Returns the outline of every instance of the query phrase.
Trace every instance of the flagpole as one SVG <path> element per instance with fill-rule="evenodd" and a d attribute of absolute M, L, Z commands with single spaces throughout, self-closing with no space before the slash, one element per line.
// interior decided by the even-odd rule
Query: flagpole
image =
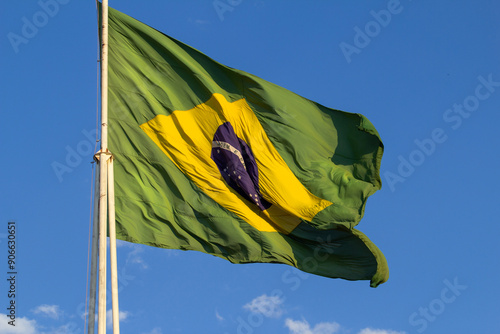
<path fill-rule="evenodd" d="M 96 174 L 95 180 L 94 201 L 93 218 L 91 256 L 91 263 L 90 286 L 89 310 L 88 317 L 89 320 L 88 325 L 88 334 L 95 334 L 95 317 L 96 295 L 97 272 L 98 254 L 98 234 L 99 228 L 98 219 L 99 203 L 98 199 L 100 187 L 99 184 L 99 171 Z"/>
<path fill-rule="evenodd" d="M 101 148 L 99 152 L 100 181 L 99 204 L 99 286 L 98 291 L 99 295 L 98 306 L 98 334 L 106 334 L 106 272 L 107 256 L 106 252 L 107 230 L 107 188 L 108 184 L 107 175 L 107 161 L 109 157 L 107 144 L 108 100 L 108 0 L 102 0 L 102 9 L 101 66 Z"/>
<path fill-rule="evenodd" d="M 113 329 L 113 334 L 119 334 L 119 315 L 118 292 L 117 269 L 116 239 L 115 212 L 114 185 L 113 157 L 111 156 L 108 161 L 108 192 L 109 228 L 110 250 L 110 258 L 111 280 L 112 309 Z"/>

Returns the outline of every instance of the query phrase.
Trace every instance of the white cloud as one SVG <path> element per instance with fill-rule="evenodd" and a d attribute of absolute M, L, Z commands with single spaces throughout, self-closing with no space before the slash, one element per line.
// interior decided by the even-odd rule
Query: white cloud
<path fill-rule="evenodd" d="M 148 265 L 143 259 L 140 255 L 140 254 L 144 252 L 145 248 L 145 246 L 144 245 L 132 243 L 117 239 L 116 245 L 118 249 L 122 249 L 127 248 L 132 250 L 127 254 L 126 259 L 126 264 L 138 264 L 143 269 L 147 269 Z M 108 240 L 108 245 L 109 243 L 109 238 Z"/>
<path fill-rule="evenodd" d="M 217 310 L 215 311 L 215 315 L 217 319 L 217 320 L 222 321 L 224 320 L 224 317 L 221 316 Z"/>
<path fill-rule="evenodd" d="M 63 325 L 54 330 L 50 332 L 45 333 L 45 332 L 42 334 L 77 334 L 78 327 L 77 326 L 75 323 L 69 323 L 64 325 Z"/>
<path fill-rule="evenodd" d="M 32 312 L 35 314 L 41 314 L 53 319 L 59 319 L 61 312 L 58 305 L 50 305 L 44 304 L 35 308 Z"/>
<path fill-rule="evenodd" d="M 309 323 L 305 320 L 293 320 L 289 318 L 285 320 L 285 326 L 290 330 L 289 334 L 333 334 L 337 332 L 340 328 L 339 324 L 335 322 L 324 322 L 316 324 L 312 329 Z"/>
<path fill-rule="evenodd" d="M 140 334 L 162 334 L 162 331 L 160 327 L 158 327 L 154 328 L 152 331 L 148 332 L 144 332 Z"/>
<path fill-rule="evenodd" d="M 88 311 L 84 311 L 84 312 L 80 314 L 80 318 L 83 320 L 87 317 L 89 313 Z"/>
<path fill-rule="evenodd" d="M 283 300 L 278 296 L 268 296 L 265 294 L 254 299 L 249 303 L 246 304 L 242 307 L 253 313 L 259 313 L 267 317 L 276 318 L 280 317 L 282 315 L 283 311 L 281 307 Z"/>
<path fill-rule="evenodd" d="M 38 334 L 37 328 L 37 324 L 35 320 L 31 320 L 25 317 L 15 318 L 15 326 L 13 326 L 8 324 L 9 319 L 6 314 L 0 313 L 0 318 L 3 321 L 0 321 L 0 333 L 5 334 Z"/>
<path fill-rule="evenodd" d="M 127 256 L 126 263 L 128 264 L 132 263 L 133 264 L 138 264 L 143 269 L 147 269 L 148 267 L 147 263 L 146 263 L 140 255 L 140 254 L 144 252 L 144 248 L 142 246 L 134 244 L 131 248 L 133 249 L 131 250 Z"/>
<path fill-rule="evenodd" d="M 112 311 L 110 308 L 106 313 L 106 326 L 108 329 L 113 327 L 112 312 Z M 126 320 L 130 314 L 129 312 L 123 311 L 119 311 L 119 320 L 120 322 Z"/>
<path fill-rule="evenodd" d="M 362 329 L 358 334 L 405 334 L 405 332 L 396 331 L 380 329 L 364 328 L 366 329 Z"/>
<path fill-rule="evenodd" d="M 15 326 L 9 325 L 8 321 L 10 321 L 6 314 L 0 313 L 0 318 L 6 321 L 0 321 L 0 333 L 5 334 L 77 334 L 79 330 L 82 331 L 76 323 L 72 322 L 56 327 L 47 328 L 43 326 L 39 325 L 35 319 L 29 319 L 25 317 L 16 317 L 15 322 L 14 321 Z M 45 312 L 46 310 L 50 310 L 52 308 L 38 307 L 34 310 L 37 310 L 45 315 L 53 315 L 52 311 Z M 60 314 L 58 307 L 57 308 L 58 314 Z"/>

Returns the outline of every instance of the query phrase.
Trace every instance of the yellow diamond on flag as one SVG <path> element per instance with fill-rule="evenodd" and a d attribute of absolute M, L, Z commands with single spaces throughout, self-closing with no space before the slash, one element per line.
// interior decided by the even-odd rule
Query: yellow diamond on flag
<path fill-rule="evenodd" d="M 254 113 L 244 99 L 229 103 L 222 94 L 213 94 L 209 100 L 188 110 L 177 110 L 168 116 L 160 115 L 141 125 L 142 129 L 174 163 L 189 178 L 205 193 L 216 202 L 235 214 L 260 231 L 289 233 L 300 223 L 301 219 L 311 221 L 316 214 L 333 203 L 316 196 L 309 192 L 294 175 L 272 144 Z M 237 137 L 249 146 L 254 157 L 258 172 L 258 190 L 263 199 L 271 205 L 264 209 L 241 194 L 227 183 L 215 161 L 211 157 L 212 149 L 216 147 L 223 150 L 233 150 L 228 143 L 214 142 L 214 136 L 221 125 L 229 123 Z M 248 194 L 255 202 L 259 203 L 257 194 Z"/>

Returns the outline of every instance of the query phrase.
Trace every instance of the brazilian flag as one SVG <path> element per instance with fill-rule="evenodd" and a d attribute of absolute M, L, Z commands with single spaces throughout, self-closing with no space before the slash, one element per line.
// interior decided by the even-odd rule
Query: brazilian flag
<path fill-rule="evenodd" d="M 250 74 L 222 65 L 196 50 L 110 7 L 109 15 L 109 148 L 114 156 L 117 235 L 119 239 L 163 248 L 201 251 L 238 263 L 279 263 L 291 265 L 301 270 L 322 276 L 352 280 L 370 280 L 373 288 L 388 279 L 388 268 L 384 255 L 364 234 L 354 228 L 363 216 L 366 199 L 381 187 L 379 172 L 383 145 L 373 125 L 362 115 L 327 108 Z"/>

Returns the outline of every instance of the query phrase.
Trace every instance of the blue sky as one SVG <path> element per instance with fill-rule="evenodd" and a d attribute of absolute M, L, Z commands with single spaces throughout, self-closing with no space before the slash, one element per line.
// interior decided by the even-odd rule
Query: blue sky
<path fill-rule="evenodd" d="M 392 273 L 388 282 L 373 290 L 366 281 L 352 282 L 307 275 L 287 266 L 263 264 L 235 265 L 203 253 L 175 251 L 124 243 L 118 246 L 121 330 L 124 334 L 210 333 L 355 334 L 448 333 L 498 333 L 500 325 L 499 242 L 498 196 L 500 77 L 500 4 L 495 1 L 448 1 L 400 0 L 363 2 L 226 0 L 214 1 L 111 1 L 110 5 L 232 67 L 247 71 L 329 107 L 365 114 L 377 128 L 386 146 L 382 166 L 383 189 L 369 199 L 364 218 L 358 226 L 385 253 Z M 83 333 L 92 170 L 93 132 L 95 128 L 98 47 L 95 1 L 85 0 L 3 1 L 0 12 L 2 143 L 0 226 L 0 255 L 3 278 L 7 276 L 7 222 L 16 221 L 16 313 L 16 328 L 7 325 L 8 289 L 5 278 L 0 285 L 0 333 Z"/>

